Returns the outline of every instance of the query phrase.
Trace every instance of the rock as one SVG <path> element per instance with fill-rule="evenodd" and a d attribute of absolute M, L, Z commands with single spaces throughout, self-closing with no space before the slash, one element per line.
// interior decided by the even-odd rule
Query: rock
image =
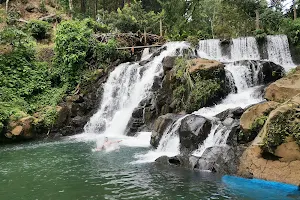
<path fill-rule="evenodd" d="M 26 5 L 25 9 L 26 11 L 31 13 L 39 11 L 38 10 L 33 4 L 29 4 L 27 5 Z"/>
<path fill-rule="evenodd" d="M 178 156 L 170 157 L 166 156 L 162 156 L 156 159 L 155 162 L 158 164 L 167 165 L 178 166 L 186 168 L 193 169 L 192 167 L 192 163 L 188 157 L 180 155 L 176 155 Z"/>
<path fill-rule="evenodd" d="M 275 81 L 283 77 L 285 73 L 283 67 L 272 62 L 267 61 L 262 63 L 262 67 L 259 73 L 263 75 L 260 79 L 262 79 L 258 82 L 262 83 L 267 84 Z"/>
<path fill-rule="evenodd" d="M 56 106 L 57 116 L 56 123 L 55 121 L 56 126 L 60 127 L 65 125 L 65 124 L 68 119 L 70 110 L 69 109 L 66 105 L 61 105 L 63 106 Z"/>
<path fill-rule="evenodd" d="M 189 71 L 190 73 L 194 73 L 200 70 L 207 70 L 224 69 L 225 65 L 217 61 L 213 60 L 209 60 L 200 58 L 195 58 L 197 59 L 191 59 L 193 60 L 189 61 L 190 65 Z"/>
<path fill-rule="evenodd" d="M 293 73 L 283 78 L 278 80 L 267 87 L 265 95 L 265 98 L 271 101 L 281 102 L 281 103 L 286 101 L 291 98 L 300 93 L 300 67 L 297 67 L 296 71 Z"/>
<path fill-rule="evenodd" d="M 299 141 L 298 133 L 300 129 L 299 124 L 300 119 L 298 114 L 300 105 L 300 95 L 297 95 L 288 101 L 280 105 L 270 113 L 268 118 L 259 134 L 255 139 L 252 144 L 255 145 L 263 146 L 265 152 L 273 153 L 277 146 L 281 145 L 287 137 L 292 136 Z"/>
<path fill-rule="evenodd" d="M 232 118 L 227 118 L 221 123 L 225 126 L 230 126 L 234 123 L 234 119 Z"/>
<path fill-rule="evenodd" d="M 34 136 L 33 127 L 34 129 L 33 124 L 33 123 L 35 119 L 35 118 L 31 116 L 27 116 L 29 117 L 22 118 L 19 120 L 19 124 L 22 124 L 23 129 L 23 133 L 22 135 L 24 138 L 29 139 L 33 137 Z"/>
<path fill-rule="evenodd" d="M 262 157 L 262 151 L 260 147 L 255 145 L 253 145 L 246 149 L 246 150 L 243 154 L 240 159 L 240 163 L 238 167 L 238 171 L 237 175 L 245 177 L 249 176 L 249 174 L 253 175 L 253 178 L 257 178 L 272 181 L 282 182 L 290 184 L 299 185 L 300 183 L 300 168 L 300 160 L 296 160 L 289 162 L 284 162 L 280 160 L 267 160 Z"/>
<path fill-rule="evenodd" d="M 139 107 L 135 108 L 132 114 L 132 117 L 135 118 L 143 118 L 144 108 L 145 107 Z"/>
<path fill-rule="evenodd" d="M 245 111 L 242 115 L 240 119 L 240 123 L 242 131 L 247 132 L 251 131 L 251 127 L 255 120 L 256 119 L 264 115 L 267 115 L 274 109 L 279 105 L 279 103 L 272 101 L 267 101 L 269 102 L 265 102 L 257 104 L 251 107 Z"/>
<path fill-rule="evenodd" d="M 12 135 L 17 136 L 21 135 L 22 131 L 23 131 L 23 127 L 21 126 L 16 126 L 11 132 Z"/>
<path fill-rule="evenodd" d="M 237 149 L 227 146 L 221 146 L 217 147 L 211 147 L 205 150 L 201 157 L 198 161 L 197 166 L 195 166 L 195 169 L 204 170 L 209 170 L 213 172 L 216 172 L 220 174 L 234 174 L 236 173 L 238 169 L 239 159 L 242 154 L 242 150 L 241 149 Z"/>
<path fill-rule="evenodd" d="M 158 147 L 160 140 L 162 136 L 165 132 L 169 126 L 170 126 L 181 117 L 181 115 L 173 114 L 168 114 L 158 117 L 154 124 L 153 130 L 152 132 L 150 144 L 155 147 Z"/>
<path fill-rule="evenodd" d="M 175 65 L 175 61 L 176 57 L 172 56 L 168 56 L 164 58 L 162 63 L 164 71 L 166 72 L 167 71 L 172 70 Z"/>
<path fill-rule="evenodd" d="M 280 161 L 285 162 L 290 162 L 298 160 L 300 161 L 300 148 L 298 144 L 294 141 L 289 142 L 285 143 L 284 143 L 277 147 L 276 151 L 275 149 L 275 155 L 279 157 L 280 157 Z"/>
<path fill-rule="evenodd" d="M 243 113 L 244 111 L 245 110 L 240 107 L 236 107 L 238 108 L 228 109 L 214 116 L 220 119 L 220 121 L 224 121 L 227 118 L 239 119 Z"/>
<path fill-rule="evenodd" d="M 197 149 L 198 149 L 199 144 L 203 143 L 203 142 L 207 137 L 210 132 L 212 124 L 209 120 L 201 116 L 193 115 L 189 115 L 183 119 L 182 120 L 178 130 L 178 132 L 180 139 L 180 152 L 184 154 L 188 154 L 193 151 Z"/>
<path fill-rule="evenodd" d="M 152 87 L 152 91 L 156 91 L 160 89 L 161 88 L 162 78 L 158 76 L 156 76 L 155 75 L 154 80 Z"/>
<path fill-rule="evenodd" d="M 72 126 L 76 127 L 80 127 L 84 126 L 87 122 L 87 120 L 83 117 L 77 116 L 73 118 L 72 118 L 71 122 Z"/>

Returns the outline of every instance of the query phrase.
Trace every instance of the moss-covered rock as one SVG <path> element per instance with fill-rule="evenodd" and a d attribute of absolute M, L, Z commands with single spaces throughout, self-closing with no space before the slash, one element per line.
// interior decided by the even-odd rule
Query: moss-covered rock
<path fill-rule="evenodd" d="M 269 113 L 279 105 L 279 103 L 271 101 L 270 102 L 266 102 L 257 104 L 251 107 L 245 111 L 241 117 L 240 121 L 240 125 L 241 129 L 239 136 L 239 141 L 243 143 L 246 143 L 252 141 L 257 136 L 264 124 L 268 118 Z"/>
<path fill-rule="evenodd" d="M 186 111 L 187 113 L 191 113 L 199 109 L 199 108 L 212 105 L 218 101 L 219 101 L 230 92 L 226 85 L 226 77 L 225 72 L 224 65 L 216 61 L 209 60 L 203 59 L 196 59 L 188 60 L 181 57 L 176 59 L 175 66 L 172 70 L 173 74 L 173 81 L 171 81 L 172 97 L 171 106 L 173 111 L 177 112 Z"/>
<path fill-rule="evenodd" d="M 271 112 L 265 124 L 258 137 L 255 139 L 254 144 L 262 145 L 263 150 L 266 152 L 272 153 L 274 154 L 277 147 L 282 144 L 286 142 L 286 138 L 293 137 L 296 142 L 300 145 L 300 113 L 299 115 L 300 109 L 300 95 L 297 95 L 288 101 L 282 104 Z"/>
<path fill-rule="evenodd" d="M 273 83 L 266 89 L 265 98 L 269 100 L 283 103 L 284 102 L 296 95 L 300 93 L 300 67 L 297 67 L 293 72 L 289 74 L 285 77 L 281 79 L 280 79 Z"/>

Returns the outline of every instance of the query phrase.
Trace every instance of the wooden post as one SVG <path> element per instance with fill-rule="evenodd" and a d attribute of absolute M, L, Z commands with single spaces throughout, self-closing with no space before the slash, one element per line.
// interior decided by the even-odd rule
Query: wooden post
<path fill-rule="evenodd" d="M 69 6 L 70 12 L 71 14 L 70 15 L 72 19 L 73 16 L 73 0 L 69 0 Z"/>
<path fill-rule="evenodd" d="M 296 0 L 293 0 L 293 8 L 294 16 L 294 20 L 298 19 L 297 18 L 297 14 L 296 5 Z"/>
<path fill-rule="evenodd" d="M 147 45 L 147 37 L 146 28 L 144 28 L 144 45 Z"/>
<path fill-rule="evenodd" d="M 9 0 L 6 0 L 6 13 L 8 13 L 8 9 L 9 5 L 8 7 L 9 3 Z"/>

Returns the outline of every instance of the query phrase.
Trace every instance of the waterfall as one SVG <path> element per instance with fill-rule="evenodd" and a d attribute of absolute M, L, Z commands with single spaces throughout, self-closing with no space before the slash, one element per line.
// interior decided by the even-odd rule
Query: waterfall
<path fill-rule="evenodd" d="M 260 56 L 256 39 L 253 37 L 243 37 L 241 38 L 237 38 L 232 40 L 231 51 L 231 60 L 235 61 L 238 60 L 260 60 Z"/>
<path fill-rule="evenodd" d="M 282 65 L 285 69 L 287 71 L 289 71 L 294 66 L 291 55 L 289 47 L 288 39 L 286 35 L 277 35 L 275 36 L 267 36 L 267 44 L 268 60 L 273 61 L 274 63 Z"/>
<path fill-rule="evenodd" d="M 163 58 L 167 56 L 174 56 L 182 53 L 183 49 L 189 48 L 188 44 L 184 42 L 172 42 L 174 43 L 169 43 L 162 47 L 160 55 L 153 58 L 153 60 L 143 66 L 138 63 L 127 63 L 119 65 L 110 75 L 104 86 L 104 90 L 101 103 L 97 113 L 93 115 L 85 127 L 85 133 L 104 133 L 108 135 L 123 135 L 130 119 L 133 111 L 143 99 L 150 95 L 155 76 L 161 76 L 163 72 L 162 63 Z"/>
<path fill-rule="evenodd" d="M 209 40 L 200 40 L 199 42 L 199 46 L 197 51 L 198 55 L 202 58 L 211 59 L 221 59 L 222 55 L 220 43 L 220 40 L 218 39 L 211 39 Z"/>

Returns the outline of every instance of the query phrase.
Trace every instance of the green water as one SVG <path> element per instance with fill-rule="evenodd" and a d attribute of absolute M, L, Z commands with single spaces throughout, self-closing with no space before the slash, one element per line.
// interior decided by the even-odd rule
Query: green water
<path fill-rule="evenodd" d="M 71 141 L 44 142 L 40 142 L 18 145 L 0 147 L 0 200 L 38 200 L 48 199 L 57 200 L 66 200 L 107 199 L 111 200 L 118 199 L 169 199 L 171 200 L 182 199 L 192 200 L 197 199 L 254 199 L 249 195 L 235 192 L 234 190 L 227 188 L 225 184 L 221 182 L 221 177 L 211 173 L 201 173 L 178 168 L 158 166 L 153 163 L 141 164 L 130 164 L 134 159 L 134 155 L 139 152 L 147 152 L 149 148 L 137 148 L 123 147 L 118 151 L 114 151 L 109 153 L 101 152 L 92 152 L 93 142 L 88 143 Z"/>

